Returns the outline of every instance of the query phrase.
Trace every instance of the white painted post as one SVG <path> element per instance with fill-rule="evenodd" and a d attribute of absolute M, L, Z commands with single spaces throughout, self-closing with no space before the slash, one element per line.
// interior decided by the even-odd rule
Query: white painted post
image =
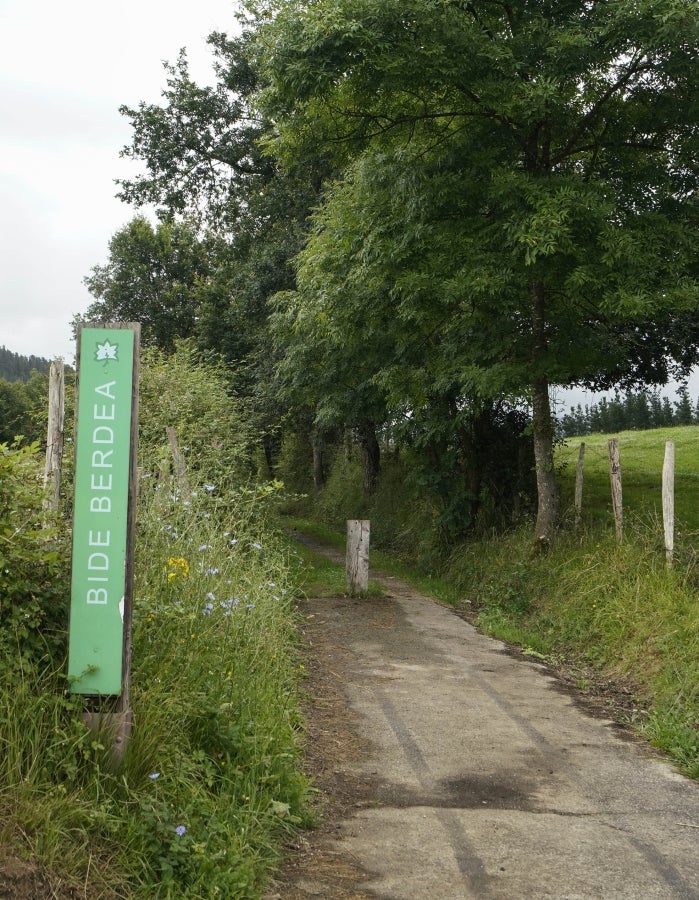
<path fill-rule="evenodd" d="M 665 453 L 662 476 L 662 502 L 664 533 L 667 567 L 672 568 L 673 564 L 674 542 L 674 484 L 675 450 L 674 442 L 667 441 L 665 447 Z"/>
<path fill-rule="evenodd" d="M 346 590 L 348 594 L 353 595 L 364 593 L 368 590 L 369 572 L 369 559 L 370 525 L 369 520 L 347 520 L 346 568 Z"/>
<path fill-rule="evenodd" d="M 617 543 L 621 544 L 623 536 L 623 511 L 621 470 L 618 443 L 617 439 L 613 438 L 608 441 L 608 446 L 610 465 L 610 475 L 612 502 L 615 523 Z"/>

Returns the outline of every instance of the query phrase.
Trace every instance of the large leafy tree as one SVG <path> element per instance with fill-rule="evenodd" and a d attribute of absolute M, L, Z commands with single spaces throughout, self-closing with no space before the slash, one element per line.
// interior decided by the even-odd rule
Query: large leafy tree
<path fill-rule="evenodd" d="M 193 334 L 197 319 L 199 295 L 213 271 L 217 248 L 214 241 L 200 240 L 194 229 L 185 223 L 163 222 L 154 227 L 145 217 L 137 216 L 113 236 L 109 244 L 109 258 L 106 264 L 93 267 L 91 274 L 85 278 L 85 283 L 95 299 L 80 320 L 123 321 L 141 321 L 143 328 L 143 341 L 165 350 L 173 350 L 177 338 L 185 338 Z"/>
<path fill-rule="evenodd" d="M 442 319 L 442 332 L 453 349 L 453 365 L 476 389 L 512 391 L 527 397 L 532 405 L 538 494 L 537 539 L 547 543 L 556 518 L 558 498 L 553 469 L 553 430 L 548 386 L 606 379 L 663 378 L 669 355 L 682 367 L 696 361 L 697 79 L 699 8 L 693 0 L 610 0 L 604 3 L 533 0 L 321 0 L 311 5 L 289 0 L 260 32 L 259 43 L 270 84 L 264 102 L 279 131 L 278 150 L 287 160 L 302 159 L 310 148 L 324 148 L 343 164 L 363 159 L 362 171 L 350 164 L 345 181 L 377 178 L 371 167 L 389 168 L 403 203 L 405 228 L 397 231 L 385 207 L 354 219 L 355 244 L 345 257 L 346 272 L 384 272 L 392 287 L 375 291 L 373 302 L 393 305 L 404 332 Z M 325 216 L 342 215 L 332 204 L 348 205 L 341 189 L 328 199 Z M 312 259 L 313 241 L 304 258 Z"/>
<path fill-rule="evenodd" d="M 196 335 L 199 345 L 218 354 L 231 369 L 233 385 L 238 392 L 254 400 L 254 407 L 270 468 L 283 410 L 272 387 L 275 362 L 267 332 L 268 298 L 294 286 L 295 276 L 291 261 L 303 245 L 309 208 L 316 202 L 323 172 L 323 161 L 316 153 L 285 171 L 263 149 L 270 132 L 270 122 L 255 109 L 254 100 L 261 86 L 258 71 L 250 52 L 251 30 L 247 26 L 241 35 L 231 38 L 217 32 L 208 39 L 216 56 L 217 84 L 201 87 L 191 79 L 184 53 L 174 66 L 167 66 L 167 84 L 160 103 L 121 108 L 133 126 L 133 140 L 123 154 L 144 164 L 144 171 L 133 179 L 121 181 L 121 198 L 138 205 L 154 204 L 163 220 L 186 217 L 219 241 L 216 265 L 200 291 Z"/>

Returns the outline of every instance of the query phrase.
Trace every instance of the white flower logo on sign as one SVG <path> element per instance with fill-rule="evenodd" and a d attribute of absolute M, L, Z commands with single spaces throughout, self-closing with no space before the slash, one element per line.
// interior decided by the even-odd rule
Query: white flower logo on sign
<path fill-rule="evenodd" d="M 106 339 L 105 342 L 101 344 L 97 343 L 96 357 L 96 361 L 107 361 L 109 360 L 118 361 L 117 353 L 118 351 L 118 344 L 112 344 Z"/>

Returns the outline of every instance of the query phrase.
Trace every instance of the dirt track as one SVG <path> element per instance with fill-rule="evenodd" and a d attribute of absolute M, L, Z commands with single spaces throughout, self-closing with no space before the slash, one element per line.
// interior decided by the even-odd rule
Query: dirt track
<path fill-rule="evenodd" d="M 613 722 L 589 715 L 543 666 L 512 656 L 501 643 L 482 636 L 453 612 L 388 577 L 386 597 L 369 601 L 342 597 L 304 602 L 308 679 L 308 765 L 325 803 L 322 825 L 299 840 L 268 898 L 392 898 L 396 900 L 445 900 L 503 898 L 699 898 L 699 787 L 683 778 L 644 745 L 629 738 Z"/>

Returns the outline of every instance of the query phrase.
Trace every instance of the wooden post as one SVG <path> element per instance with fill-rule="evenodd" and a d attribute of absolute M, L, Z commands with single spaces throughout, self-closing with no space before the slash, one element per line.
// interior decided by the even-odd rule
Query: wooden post
<path fill-rule="evenodd" d="M 80 327 L 78 335 L 78 389 L 76 399 L 76 466 L 74 499 L 69 668 L 72 692 L 87 695 L 89 708 L 82 717 L 105 746 L 107 765 L 117 771 L 132 731 L 133 717 L 129 705 L 137 478 L 138 396 L 140 329 L 139 323 L 109 323 Z M 109 473 L 100 472 L 109 464 Z"/>
<path fill-rule="evenodd" d="M 167 426 L 166 431 L 171 451 L 173 457 L 175 480 L 182 493 L 183 499 L 189 499 L 190 495 L 189 485 L 186 472 L 187 470 L 185 458 L 179 447 L 174 427 Z"/>
<path fill-rule="evenodd" d="M 673 564 L 674 542 L 674 483 L 675 449 L 674 441 L 667 441 L 665 447 L 665 453 L 662 476 L 662 500 L 664 535 L 667 565 L 670 569 Z"/>
<path fill-rule="evenodd" d="M 368 590 L 369 572 L 369 559 L 370 525 L 369 520 L 347 520 L 346 568 L 346 590 L 348 594 L 353 595 L 364 593 Z"/>
<path fill-rule="evenodd" d="M 617 439 L 613 438 L 608 441 L 608 448 L 610 464 L 610 475 L 612 502 L 615 524 L 617 543 L 621 544 L 623 536 L 623 511 L 621 470 L 618 443 Z"/>
<path fill-rule="evenodd" d="M 115 740 L 119 760 L 131 735 L 133 717 L 130 708 L 131 669 L 132 651 L 132 623 L 134 599 L 135 559 L 135 543 L 139 486 L 138 452 L 140 398 L 140 355 L 141 327 L 140 323 L 131 323 L 130 327 L 134 330 L 134 351 L 131 408 L 130 459 L 128 493 L 127 544 L 125 562 L 124 631 L 123 658 L 122 691 L 118 701 L 117 710 L 120 720 L 119 728 Z"/>
<path fill-rule="evenodd" d="M 56 359 L 50 363 L 49 378 L 49 397 L 47 443 L 44 476 L 44 484 L 50 486 L 50 496 L 46 503 L 47 508 L 58 510 L 60 503 L 60 490 L 64 437 L 64 416 L 65 402 L 64 365 L 62 359 Z"/>
<path fill-rule="evenodd" d="M 585 443 L 581 441 L 579 452 L 576 475 L 575 490 L 575 508 L 576 524 L 579 525 L 581 521 L 582 513 L 583 474 L 584 470 Z"/>

